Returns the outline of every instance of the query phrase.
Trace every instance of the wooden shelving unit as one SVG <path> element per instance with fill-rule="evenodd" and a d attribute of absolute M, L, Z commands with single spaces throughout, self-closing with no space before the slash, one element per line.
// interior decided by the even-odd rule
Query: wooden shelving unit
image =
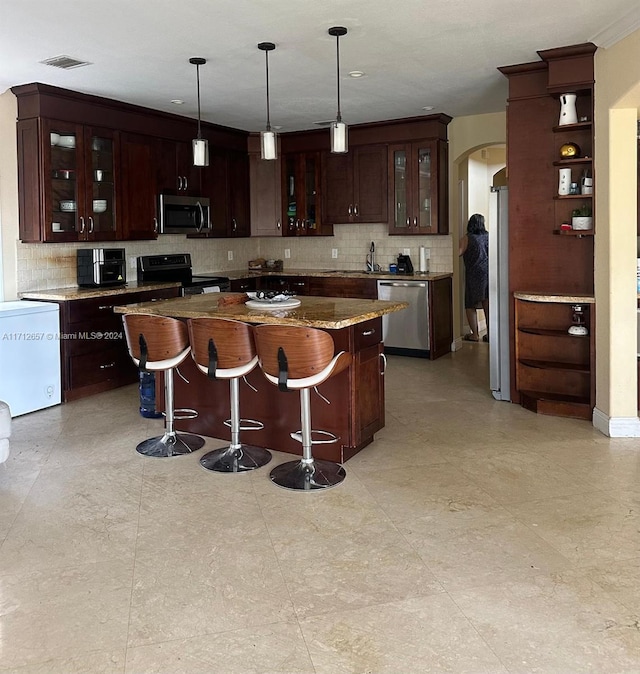
<path fill-rule="evenodd" d="M 589 43 L 538 52 L 541 61 L 499 68 L 510 81 L 507 114 L 507 160 L 509 180 L 509 238 L 510 242 L 509 283 L 512 296 L 511 352 L 512 362 L 511 400 L 539 413 L 590 419 L 595 401 L 595 354 L 594 343 L 595 307 L 593 303 L 594 281 L 593 275 L 595 220 L 590 230 L 563 230 L 560 225 L 571 221 L 572 211 L 587 203 L 594 210 L 594 194 L 558 195 L 558 168 L 572 168 L 572 183 L 587 175 L 595 181 L 593 169 L 594 54 L 597 46 Z M 575 93 L 578 123 L 559 126 L 560 96 L 566 93 Z M 583 304 L 588 336 L 569 335 L 574 304 Z M 564 158 L 559 150 L 569 142 L 579 147 L 579 156 Z"/>

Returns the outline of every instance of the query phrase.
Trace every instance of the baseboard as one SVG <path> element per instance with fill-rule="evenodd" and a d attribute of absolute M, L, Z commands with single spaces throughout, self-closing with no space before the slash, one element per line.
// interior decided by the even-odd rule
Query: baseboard
<path fill-rule="evenodd" d="M 610 417 L 597 408 L 594 408 L 593 415 L 593 426 L 602 433 L 609 437 L 640 437 L 640 418 L 636 417 Z"/>
<path fill-rule="evenodd" d="M 451 344 L 451 351 L 454 352 L 463 348 L 463 341 L 461 337 L 455 339 L 454 340 Z"/>

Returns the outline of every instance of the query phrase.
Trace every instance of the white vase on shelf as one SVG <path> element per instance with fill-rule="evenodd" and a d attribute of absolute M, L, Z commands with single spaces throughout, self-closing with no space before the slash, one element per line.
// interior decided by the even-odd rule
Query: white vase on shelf
<path fill-rule="evenodd" d="M 578 120 L 576 106 L 576 94 L 571 93 L 567 93 L 560 96 L 561 109 L 560 112 L 559 125 L 575 124 Z"/>
<path fill-rule="evenodd" d="M 570 193 L 570 186 L 572 178 L 571 172 L 571 168 L 560 168 L 559 171 L 559 179 L 558 194 L 562 196 L 569 195 Z"/>

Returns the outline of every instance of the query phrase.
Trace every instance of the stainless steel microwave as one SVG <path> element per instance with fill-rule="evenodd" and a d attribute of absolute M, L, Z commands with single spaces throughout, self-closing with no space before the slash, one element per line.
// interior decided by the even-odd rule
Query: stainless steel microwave
<path fill-rule="evenodd" d="M 200 232 L 205 232 L 211 229 L 210 218 L 210 202 L 209 198 L 169 195 L 161 194 L 159 198 L 160 234 L 184 234 Z"/>

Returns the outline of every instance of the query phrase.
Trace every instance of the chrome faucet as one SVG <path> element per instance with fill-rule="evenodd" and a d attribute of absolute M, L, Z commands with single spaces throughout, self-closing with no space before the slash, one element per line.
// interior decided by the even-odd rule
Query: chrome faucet
<path fill-rule="evenodd" d="M 372 241 L 370 245 L 369 253 L 367 257 L 366 263 L 367 271 L 377 271 L 377 266 L 375 262 L 375 243 Z"/>

